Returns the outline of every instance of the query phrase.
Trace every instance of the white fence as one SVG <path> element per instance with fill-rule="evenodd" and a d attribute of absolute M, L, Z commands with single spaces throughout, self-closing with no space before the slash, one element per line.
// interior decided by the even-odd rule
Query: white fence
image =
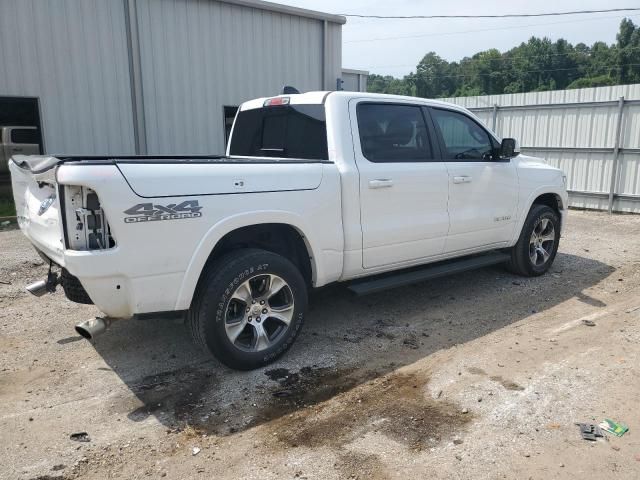
<path fill-rule="evenodd" d="M 523 153 L 544 158 L 549 164 L 562 168 L 568 176 L 568 187 L 570 194 L 570 206 L 622 212 L 640 213 L 640 84 L 570 90 L 441 99 L 468 108 L 501 137 L 512 137 L 519 140 Z"/>

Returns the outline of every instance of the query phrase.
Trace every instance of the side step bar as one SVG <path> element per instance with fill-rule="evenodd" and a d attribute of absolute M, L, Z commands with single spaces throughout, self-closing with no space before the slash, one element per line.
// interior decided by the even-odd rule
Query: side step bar
<path fill-rule="evenodd" d="M 496 252 L 492 253 L 436 263 L 408 271 L 402 271 L 390 274 L 384 274 L 375 278 L 362 280 L 353 282 L 349 285 L 348 289 L 358 295 L 365 295 L 379 292 L 385 290 L 400 287 L 427 280 L 497 264 L 503 263 L 509 260 L 510 256 L 504 253 Z"/>

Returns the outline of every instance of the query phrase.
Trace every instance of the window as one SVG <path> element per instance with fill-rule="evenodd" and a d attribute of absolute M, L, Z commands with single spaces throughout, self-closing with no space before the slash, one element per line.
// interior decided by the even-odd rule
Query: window
<path fill-rule="evenodd" d="M 11 142 L 14 144 L 30 144 L 39 145 L 39 137 L 38 133 L 36 129 L 13 129 L 11 132 Z"/>
<path fill-rule="evenodd" d="M 437 109 L 432 110 L 433 117 L 443 139 L 445 147 L 444 157 L 449 159 L 468 160 L 491 160 L 493 152 L 495 147 L 488 133 L 474 121 L 470 118 L 463 114 L 447 110 Z"/>
<path fill-rule="evenodd" d="M 322 160 L 328 159 L 327 135 L 324 106 L 317 104 L 303 105 L 269 106 L 261 108 L 242 111 L 238 114 L 231 142 L 230 154 L 239 156 L 293 158 L 299 159 Z"/>
<path fill-rule="evenodd" d="M 432 157 L 431 147 L 423 115 L 420 107 L 406 105 L 361 103 L 357 109 L 358 126 L 362 151 L 363 155 L 371 162 L 407 162 L 424 161 Z"/>

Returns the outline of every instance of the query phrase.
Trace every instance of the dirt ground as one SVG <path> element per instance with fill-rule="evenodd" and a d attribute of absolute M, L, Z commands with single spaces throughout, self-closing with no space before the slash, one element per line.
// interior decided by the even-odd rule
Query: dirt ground
<path fill-rule="evenodd" d="M 354 297 L 341 285 L 314 293 L 304 330 L 289 354 L 271 367 L 251 372 L 233 372 L 193 348 L 182 324 L 175 320 L 120 321 L 92 344 L 76 336 L 72 326 L 99 313 L 92 307 L 69 303 L 61 292 L 38 299 L 24 292 L 24 284 L 43 278 L 46 268 L 18 230 L 0 231 L 0 479 L 135 479 L 140 478 L 195 479 L 233 478 L 382 479 L 595 478 L 640 479 L 640 217 L 571 211 L 553 270 L 541 278 L 523 279 L 493 267 L 367 297 Z M 606 418 L 622 421 L 631 428 L 626 435 L 590 442 L 581 439 L 575 422 L 599 422 Z M 74 441 L 69 436 L 86 431 L 90 441 Z"/>

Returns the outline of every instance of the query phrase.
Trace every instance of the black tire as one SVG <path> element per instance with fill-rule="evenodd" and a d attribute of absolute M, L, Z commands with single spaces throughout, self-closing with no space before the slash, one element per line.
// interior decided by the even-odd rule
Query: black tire
<path fill-rule="evenodd" d="M 225 255 L 210 264 L 203 273 L 187 316 L 187 324 L 195 342 L 210 352 L 221 362 L 234 369 L 249 370 L 264 366 L 276 360 L 288 350 L 297 336 L 303 324 L 307 306 L 307 290 L 305 281 L 296 266 L 289 260 L 272 252 L 256 249 L 240 249 Z M 235 323 L 229 323 L 229 315 L 232 310 L 245 317 L 244 328 L 239 338 L 243 335 L 248 339 L 251 332 L 257 337 L 257 327 L 261 317 L 255 317 L 252 323 L 247 323 L 245 309 L 237 307 L 243 303 L 232 297 L 239 287 L 249 281 L 251 285 L 264 284 L 276 275 L 285 282 L 287 298 L 291 300 L 291 320 L 287 327 L 284 322 L 273 331 L 274 342 L 260 351 L 249 351 L 259 345 L 251 347 L 249 339 L 246 344 L 232 342 L 227 333 L 227 328 Z M 263 317 L 262 331 L 267 332 L 267 322 L 278 325 L 278 322 L 267 317 Z M 247 302 L 247 311 L 254 307 Z M 284 329 L 279 334 L 277 329 Z"/>
<path fill-rule="evenodd" d="M 557 253 L 560 236 L 560 219 L 558 213 L 551 208 L 545 205 L 534 204 L 531 209 L 523 226 L 519 239 L 515 246 L 510 249 L 510 260 L 506 267 L 512 272 L 519 275 L 530 277 L 542 275 L 547 272 L 553 263 Z M 553 226 L 554 239 L 552 245 L 548 243 L 549 253 L 549 257 L 540 264 L 535 264 L 531 257 L 530 243 L 534 229 L 545 219 L 549 221 Z"/>

